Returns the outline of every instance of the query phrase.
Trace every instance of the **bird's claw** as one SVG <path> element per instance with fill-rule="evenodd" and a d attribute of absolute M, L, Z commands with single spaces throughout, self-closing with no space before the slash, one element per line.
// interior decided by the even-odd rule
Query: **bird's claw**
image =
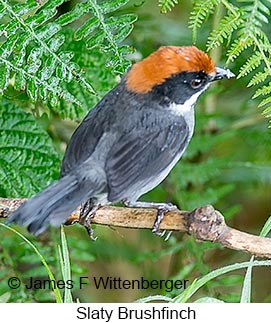
<path fill-rule="evenodd" d="M 97 205 L 93 206 L 93 204 L 89 201 L 87 201 L 82 207 L 80 211 L 79 221 L 78 222 L 85 227 L 89 236 L 91 240 L 96 241 L 97 239 L 96 235 L 95 237 L 94 235 L 94 231 L 91 227 L 91 220 L 95 215 L 96 211 L 99 209 L 100 205 Z"/>
<path fill-rule="evenodd" d="M 91 228 L 90 223 L 89 225 L 85 225 L 85 227 L 89 236 L 90 239 L 94 241 L 96 241 L 98 237 L 96 236 L 94 236 L 94 230 Z"/>
<path fill-rule="evenodd" d="M 170 237 L 172 233 L 172 231 L 165 230 L 161 230 L 155 231 L 152 229 L 152 232 L 156 235 L 161 238 L 163 238 L 164 241 L 168 241 L 168 240 Z"/>
<path fill-rule="evenodd" d="M 176 210 L 177 208 L 176 206 L 170 203 L 168 203 L 163 206 L 159 207 L 158 208 L 157 216 L 154 223 L 152 230 L 152 232 L 156 235 L 160 237 L 162 237 L 166 234 L 167 230 L 160 230 L 159 228 L 161 223 L 163 219 L 165 214 L 170 211 Z M 165 239 L 166 242 L 169 238 L 172 232 L 173 231 L 169 231 L 166 236 Z"/>

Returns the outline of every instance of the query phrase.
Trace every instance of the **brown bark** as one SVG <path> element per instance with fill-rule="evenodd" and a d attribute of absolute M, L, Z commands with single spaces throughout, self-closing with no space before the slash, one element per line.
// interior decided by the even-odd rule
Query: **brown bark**
<path fill-rule="evenodd" d="M 179 210 L 167 212 L 159 228 L 171 231 L 187 232 L 198 240 L 217 242 L 228 248 L 247 252 L 256 256 L 261 257 L 271 258 L 271 238 L 263 238 L 234 229 L 226 225 L 224 218 L 220 212 L 216 210 L 210 205 L 195 209 L 192 212 Z M 152 228 L 154 222 L 157 214 L 156 209 L 147 209 L 120 207 L 106 206 L 100 208 L 96 213 L 91 222 L 96 224 L 122 227 L 129 228 Z M 20 199 L 10 199 L 0 198 L 0 217 L 6 217 L 26 200 Z M 79 215 L 79 209 L 70 214 L 66 224 L 72 224 L 78 221 Z"/>

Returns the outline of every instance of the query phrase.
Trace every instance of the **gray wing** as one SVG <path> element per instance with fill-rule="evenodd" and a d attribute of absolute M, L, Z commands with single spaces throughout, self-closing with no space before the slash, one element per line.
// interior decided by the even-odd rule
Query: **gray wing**
<path fill-rule="evenodd" d="M 105 130 L 106 124 L 105 125 L 107 115 L 103 108 L 101 101 L 96 107 L 91 110 L 78 127 L 73 134 L 68 145 L 62 162 L 61 169 L 61 177 L 65 175 L 76 166 L 80 163 L 82 163 L 92 154 L 95 149 Z"/>
<path fill-rule="evenodd" d="M 76 130 L 71 139 L 69 143 L 63 160 L 61 166 L 61 177 L 65 175 L 79 163 L 81 163 L 85 160 L 91 155 L 95 148 L 102 134 L 102 131 L 98 129 L 89 127 L 89 125 L 85 124 L 81 124 Z"/>
<path fill-rule="evenodd" d="M 189 130 L 187 125 L 184 121 L 163 128 L 150 131 L 146 130 L 135 130 L 119 139 L 113 146 L 109 152 L 106 164 L 106 171 L 109 190 L 109 201 L 118 201 L 129 197 L 129 194 L 135 194 L 142 190 L 142 185 L 149 186 L 157 180 L 158 175 L 162 173 L 165 169 L 171 165 L 173 167 L 177 160 L 181 155 L 188 143 L 189 139 Z M 141 192 L 137 198 L 145 192 Z"/>
<path fill-rule="evenodd" d="M 84 162 L 94 151 L 102 136 L 105 132 L 110 130 L 110 125 L 116 121 L 116 114 L 113 107 L 118 105 L 119 96 L 114 93 L 117 92 L 121 92 L 121 84 L 112 90 L 93 108 L 89 112 L 82 122 L 78 127 L 72 136 L 67 148 L 65 154 L 61 167 L 61 176 L 63 176 L 80 163 Z"/>

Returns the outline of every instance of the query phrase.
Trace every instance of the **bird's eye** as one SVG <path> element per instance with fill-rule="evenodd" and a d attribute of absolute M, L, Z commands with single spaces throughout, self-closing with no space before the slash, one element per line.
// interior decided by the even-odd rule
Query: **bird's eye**
<path fill-rule="evenodd" d="M 199 88 L 202 84 L 203 82 L 203 80 L 201 79 L 193 79 L 190 84 L 191 84 L 191 87 L 195 89 Z"/>

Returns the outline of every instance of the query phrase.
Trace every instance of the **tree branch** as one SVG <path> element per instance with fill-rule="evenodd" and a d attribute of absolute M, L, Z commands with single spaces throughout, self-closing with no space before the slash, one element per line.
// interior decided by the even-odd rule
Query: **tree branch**
<path fill-rule="evenodd" d="M 271 238 L 263 238 L 234 229 L 226 225 L 223 215 L 219 211 L 215 210 L 213 206 L 208 205 L 196 209 L 190 212 L 178 210 L 167 212 L 159 228 L 171 231 L 185 232 L 193 236 L 196 240 L 218 242 L 228 248 L 247 252 L 256 256 L 261 257 L 271 258 Z M 154 222 L 158 211 L 154 209 L 148 209 L 119 207 L 105 206 L 100 208 L 92 219 L 92 223 L 96 224 L 114 226 L 129 228 L 152 228 Z M 12 199 L 0 198 L 0 217 L 6 217 L 23 203 L 26 199 Z M 79 215 L 79 208 L 69 216 L 66 224 L 72 224 L 78 221 Z"/>

